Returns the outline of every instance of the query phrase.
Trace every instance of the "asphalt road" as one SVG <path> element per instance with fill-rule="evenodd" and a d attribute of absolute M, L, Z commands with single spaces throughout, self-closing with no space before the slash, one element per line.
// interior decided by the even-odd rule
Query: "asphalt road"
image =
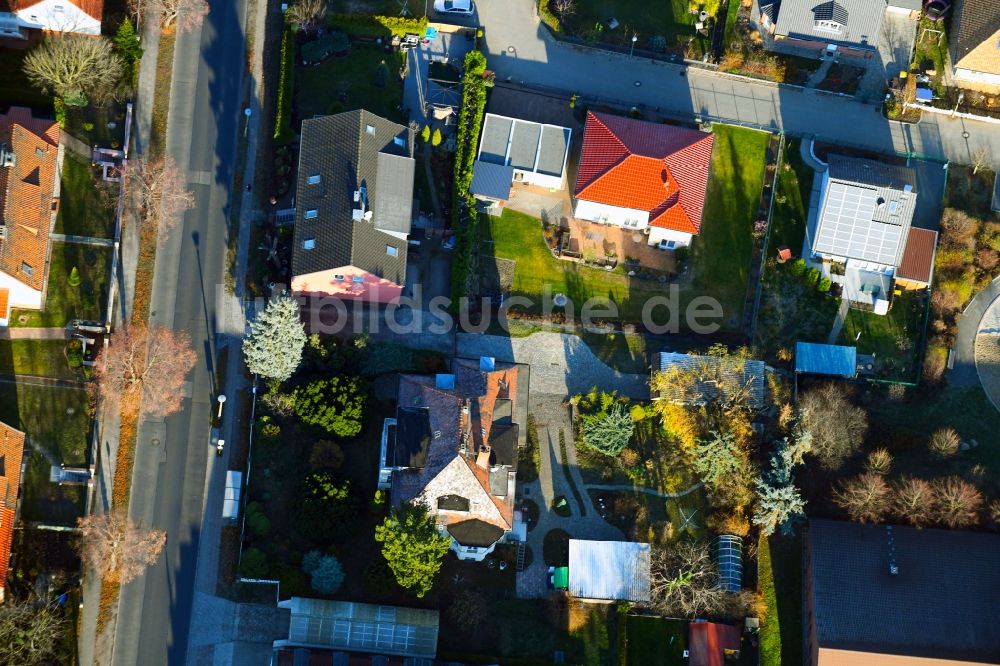
<path fill-rule="evenodd" d="M 186 658 L 198 545 L 204 507 L 206 468 L 216 460 L 208 445 L 210 420 L 215 398 L 214 384 L 217 287 L 222 281 L 237 132 L 241 130 L 240 87 L 245 68 L 244 1 L 211 3 L 211 11 L 200 30 L 177 37 L 168 126 L 167 149 L 186 173 L 197 204 L 157 251 L 150 322 L 190 333 L 198 357 L 181 411 L 160 423 L 147 423 L 140 429 L 130 513 L 143 524 L 167 531 L 168 540 L 164 555 L 145 575 L 122 589 L 115 643 L 114 662 L 122 664 L 183 664 Z"/>

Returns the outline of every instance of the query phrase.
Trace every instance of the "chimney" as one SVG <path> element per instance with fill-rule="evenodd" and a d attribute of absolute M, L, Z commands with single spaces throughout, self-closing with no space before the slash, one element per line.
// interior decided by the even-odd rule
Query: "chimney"
<path fill-rule="evenodd" d="M 483 470 L 488 470 L 490 466 L 489 463 L 491 448 L 485 444 L 480 447 L 476 462 L 476 465 Z"/>

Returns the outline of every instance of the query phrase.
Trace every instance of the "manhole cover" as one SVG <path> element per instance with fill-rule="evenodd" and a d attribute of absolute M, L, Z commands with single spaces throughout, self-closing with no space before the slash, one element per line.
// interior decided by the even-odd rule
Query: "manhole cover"
<path fill-rule="evenodd" d="M 69 415 L 71 415 L 75 414 L 75 408 L 71 407 L 68 407 L 66 410 L 66 414 Z"/>
<path fill-rule="evenodd" d="M 152 446 L 156 447 L 160 445 L 160 440 L 157 438 L 153 438 L 151 441 Z"/>

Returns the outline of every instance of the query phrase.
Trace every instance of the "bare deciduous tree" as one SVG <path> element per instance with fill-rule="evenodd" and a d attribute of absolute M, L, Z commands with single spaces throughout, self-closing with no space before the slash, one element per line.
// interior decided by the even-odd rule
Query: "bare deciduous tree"
<path fill-rule="evenodd" d="M 143 225 L 151 225 L 166 234 L 177 225 L 185 211 L 194 208 L 194 199 L 193 192 L 187 188 L 185 178 L 172 157 L 167 156 L 159 158 L 148 159 L 141 157 L 129 161 L 123 171 L 128 190 L 133 197 Z"/>
<path fill-rule="evenodd" d="M 84 565 L 99 573 L 103 579 L 119 583 L 124 585 L 138 576 L 157 559 L 166 542 L 166 532 L 144 529 L 128 518 L 125 510 L 119 509 L 105 514 L 93 514 L 77 520 L 81 533 L 80 550 Z"/>
<path fill-rule="evenodd" d="M 16 664 L 20 666 L 38 666 L 59 663 L 59 642 L 63 639 L 67 623 L 62 615 L 47 607 L 40 608 L 30 601 L 7 599 L 0 607 L 0 643 L 3 647 L 0 664 Z"/>
<path fill-rule="evenodd" d="M 933 489 L 935 500 L 935 517 L 938 522 L 947 527 L 953 529 L 972 527 L 979 523 L 979 513 L 983 505 L 983 496 L 976 487 L 958 477 L 952 476 L 941 479 L 934 480 Z"/>
<path fill-rule="evenodd" d="M 932 487 L 927 481 L 918 478 L 908 477 L 892 484 L 891 511 L 894 516 L 918 528 L 932 523 L 935 507 L 935 499 Z"/>
<path fill-rule="evenodd" d="M 717 615 L 738 615 L 745 611 L 752 599 L 747 595 L 725 592 L 719 588 L 719 575 L 718 570 L 710 555 L 708 543 L 683 541 L 668 548 L 654 548 L 651 554 L 651 599 L 659 612 L 678 617 L 691 617 L 708 614 Z"/>
<path fill-rule="evenodd" d="M 175 25 L 180 32 L 187 32 L 196 28 L 202 23 L 209 10 L 208 0 L 128 0 L 129 9 L 133 16 L 138 16 L 145 12 L 150 12 L 160 17 L 161 25 L 165 31 Z"/>
<path fill-rule="evenodd" d="M 133 326 L 118 328 L 111 336 L 109 346 L 98 355 L 95 369 L 96 385 L 107 405 L 135 409 L 144 417 L 163 417 L 181 409 L 183 385 L 196 360 L 189 336 L 183 332 L 176 332 L 163 327 Z"/>
<path fill-rule="evenodd" d="M 575 0 L 550 0 L 550 8 L 558 15 L 561 22 L 565 22 L 567 18 L 573 15 L 576 11 Z"/>
<path fill-rule="evenodd" d="M 882 447 L 869 452 L 866 462 L 866 466 L 867 470 L 875 473 L 884 475 L 889 473 L 893 460 L 892 454 L 886 448 Z"/>
<path fill-rule="evenodd" d="M 882 475 L 871 472 L 865 472 L 854 478 L 843 482 L 833 494 L 834 502 L 848 513 L 852 520 L 863 523 L 870 522 L 879 522 L 887 513 L 889 506 L 889 487 Z"/>
<path fill-rule="evenodd" d="M 43 43 L 32 49 L 24 59 L 23 68 L 28 80 L 43 92 L 51 93 L 63 99 L 66 104 L 72 106 L 85 106 L 89 98 L 104 99 L 112 94 L 122 75 L 122 63 L 108 38 L 70 34 L 48 36 Z"/>
<path fill-rule="evenodd" d="M 326 0 L 297 0 L 294 4 L 290 5 L 286 13 L 287 19 L 293 23 L 298 25 L 300 29 L 307 33 L 312 32 L 322 20 L 325 16 L 327 11 L 327 4 Z"/>
<path fill-rule="evenodd" d="M 868 427 L 867 415 L 865 410 L 852 404 L 848 399 L 846 389 L 840 384 L 828 383 L 803 394 L 799 402 L 799 412 L 804 427 L 813 436 L 811 454 L 816 457 L 823 467 L 832 470 L 839 468 L 847 458 L 858 450 L 862 443 Z"/>
<path fill-rule="evenodd" d="M 990 150 L 984 147 L 975 151 L 972 156 L 973 175 L 977 174 L 979 170 L 991 168 L 992 162 Z"/>

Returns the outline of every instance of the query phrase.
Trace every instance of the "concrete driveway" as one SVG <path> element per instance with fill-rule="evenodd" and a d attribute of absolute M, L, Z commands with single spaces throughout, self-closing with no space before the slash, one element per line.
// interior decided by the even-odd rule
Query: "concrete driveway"
<path fill-rule="evenodd" d="M 489 65 L 500 79 L 538 87 L 569 96 L 576 92 L 590 101 L 605 101 L 619 105 L 641 105 L 662 114 L 689 120 L 696 117 L 746 123 L 783 130 L 794 135 L 814 135 L 822 140 L 891 153 L 908 153 L 936 160 L 968 163 L 980 147 L 1000 155 L 1000 125 L 951 118 L 927 113 L 918 125 L 887 121 L 872 105 L 848 98 L 738 78 L 714 72 L 555 42 L 534 16 L 534 0 L 482 0 L 478 7 L 480 21 L 485 29 L 485 44 Z"/>
<path fill-rule="evenodd" d="M 876 102 L 881 100 L 885 90 L 886 82 L 903 70 L 908 70 L 916 36 L 917 22 L 910 19 L 908 15 L 902 15 L 886 11 L 878 44 L 878 54 L 871 61 L 858 93 L 859 97 L 870 102 Z"/>
<path fill-rule="evenodd" d="M 427 105 L 434 103 L 456 103 L 460 100 L 459 95 L 460 87 L 449 90 L 429 80 L 428 69 L 431 62 L 447 62 L 455 66 L 461 73 L 465 56 L 474 46 L 474 40 L 467 39 L 465 30 L 454 32 L 439 31 L 438 35 L 428 43 L 409 50 L 409 73 L 404 82 L 403 107 L 410 109 L 410 120 L 423 124 L 427 124 Z"/>

